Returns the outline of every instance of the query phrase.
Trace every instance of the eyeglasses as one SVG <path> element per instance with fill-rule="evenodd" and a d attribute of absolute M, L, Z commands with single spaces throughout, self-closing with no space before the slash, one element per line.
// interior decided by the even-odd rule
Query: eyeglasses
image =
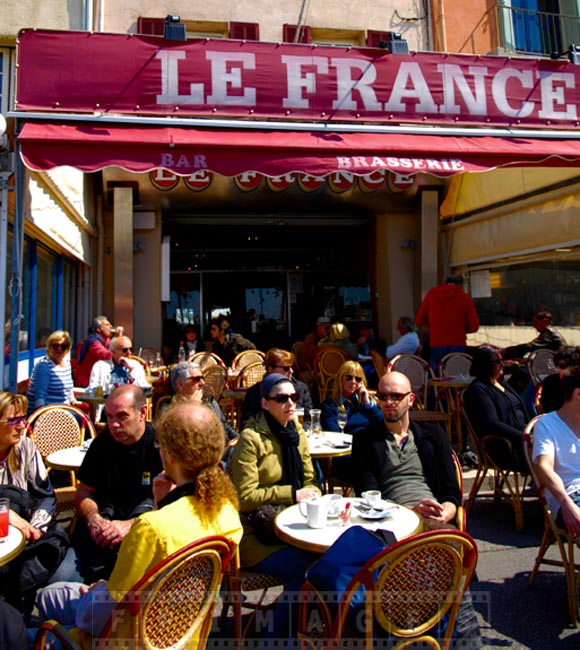
<path fill-rule="evenodd" d="M 266 399 L 269 400 L 274 401 L 280 404 L 284 404 L 290 400 L 297 404 L 299 397 L 298 393 L 294 393 L 292 394 L 280 394 L 273 396 L 267 396 Z"/>
<path fill-rule="evenodd" d="M 9 417 L 0 421 L 0 423 L 7 424 L 10 426 L 18 426 L 25 423 L 26 421 L 26 416 L 12 416 L 14 417 Z"/>
<path fill-rule="evenodd" d="M 49 346 L 54 350 L 60 350 L 58 349 L 65 351 L 69 349 L 69 344 L 67 343 L 53 343 Z"/>
<path fill-rule="evenodd" d="M 190 381 L 193 383 L 197 383 L 204 379 L 205 378 L 201 375 L 202 376 L 192 376 L 188 377 L 186 381 Z"/>
<path fill-rule="evenodd" d="M 121 349 L 123 353 L 131 353 L 133 351 L 132 347 L 125 347 Z"/>
<path fill-rule="evenodd" d="M 354 379 L 357 383 L 361 383 L 363 380 L 363 378 L 359 376 L 355 376 L 350 374 L 346 374 L 345 377 L 346 381 L 351 381 Z"/>
<path fill-rule="evenodd" d="M 293 366 L 291 365 L 276 365 L 275 368 L 280 368 L 284 370 L 286 372 L 288 372 L 293 369 Z"/>
<path fill-rule="evenodd" d="M 379 401 L 390 401 L 395 403 L 399 403 L 406 397 L 410 395 L 413 392 L 411 391 L 404 393 L 398 393 L 394 392 L 384 393 L 378 392 L 377 397 Z"/>

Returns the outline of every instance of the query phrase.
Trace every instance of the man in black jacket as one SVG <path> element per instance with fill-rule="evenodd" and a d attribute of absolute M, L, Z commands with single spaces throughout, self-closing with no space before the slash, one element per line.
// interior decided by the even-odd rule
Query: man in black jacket
<path fill-rule="evenodd" d="M 354 437 L 352 455 L 356 470 L 355 490 L 358 495 L 369 489 L 380 490 L 384 498 L 413 508 L 423 519 L 427 527 L 439 528 L 455 519 L 461 497 L 450 446 L 440 426 L 410 421 L 409 411 L 415 399 L 408 379 L 403 373 L 389 372 L 379 380 L 377 395 L 385 421 L 375 425 L 364 435 Z"/>

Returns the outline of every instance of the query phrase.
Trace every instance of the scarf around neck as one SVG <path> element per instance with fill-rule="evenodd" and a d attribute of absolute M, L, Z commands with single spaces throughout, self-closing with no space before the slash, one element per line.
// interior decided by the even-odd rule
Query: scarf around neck
<path fill-rule="evenodd" d="M 281 445 L 282 451 L 282 485 L 289 485 L 295 490 L 302 488 L 304 484 L 304 465 L 298 447 L 300 438 L 298 433 L 295 428 L 293 421 L 290 421 L 286 427 L 283 426 L 267 412 L 264 412 L 265 418 L 271 432 L 277 438 Z"/>

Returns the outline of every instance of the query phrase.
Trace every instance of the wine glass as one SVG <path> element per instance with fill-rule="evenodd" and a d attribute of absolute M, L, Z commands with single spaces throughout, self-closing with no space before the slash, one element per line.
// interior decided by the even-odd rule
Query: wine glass
<path fill-rule="evenodd" d="M 338 413 L 338 425 L 342 434 L 343 434 L 347 423 L 347 415 L 346 411 L 343 411 L 339 410 Z"/>

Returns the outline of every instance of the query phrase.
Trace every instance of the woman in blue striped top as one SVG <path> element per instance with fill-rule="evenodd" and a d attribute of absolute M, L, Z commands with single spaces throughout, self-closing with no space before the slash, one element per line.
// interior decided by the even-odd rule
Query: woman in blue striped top
<path fill-rule="evenodd" d="M 31 378 L 28 391 L 28 415 L 36 409 L 47 404 L 69 404 L 74 403 L 73 382 L 70 361 L 68 353 L 71 348 L 72 342 L 69 332 L 58 330 L 49 335 L 46 342 L 46 356 L 36 363 Z"/>

